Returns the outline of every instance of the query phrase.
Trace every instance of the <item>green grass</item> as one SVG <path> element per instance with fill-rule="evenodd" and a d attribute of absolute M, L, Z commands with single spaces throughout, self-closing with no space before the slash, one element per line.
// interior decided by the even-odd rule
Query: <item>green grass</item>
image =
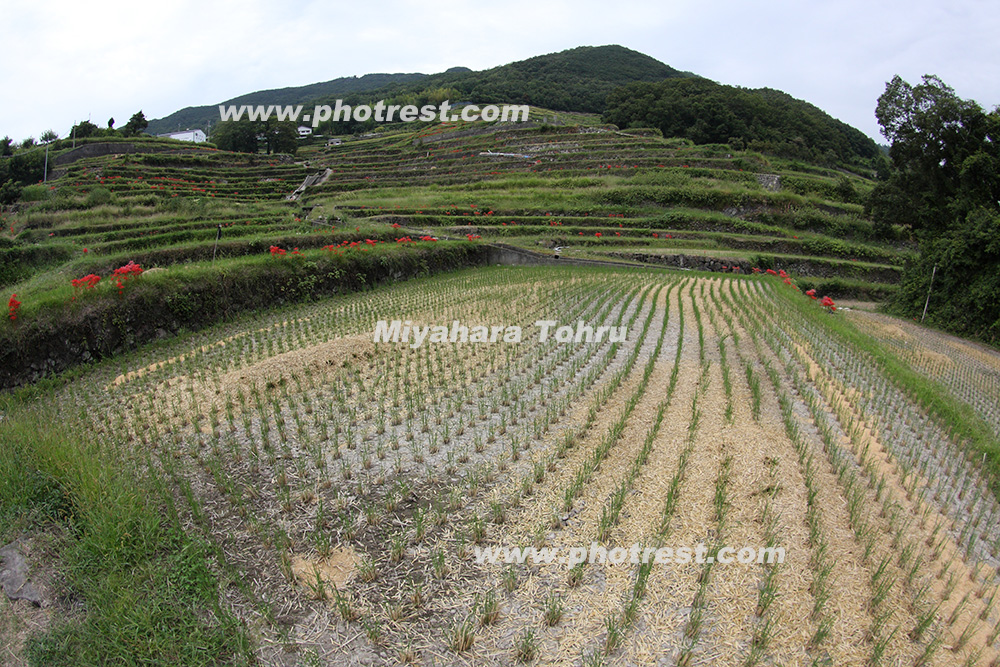
<path fill-rule="evenodd" d="M 78 429 L 72 417 L 6 400 L 0 430 L 0 540 L 6 541 L 22 534 L 41 536 L 49 542 L 56 561 L 41 566 L 53 569 L 65 588 L 62 594 L 84 601 L 83 612 L 57 621 L 48 631 L 31 636 L 26 652 L 31 665 L 179 665 L 249 664 L 252 660 L 249 639 L 234 617 L 219 604 L 219 582 L 209 565 L 213 562 L 208 549 L 197 538 L 186 534 L 160 503 L 163 495 L 112 439 L 90 437 Z"/>

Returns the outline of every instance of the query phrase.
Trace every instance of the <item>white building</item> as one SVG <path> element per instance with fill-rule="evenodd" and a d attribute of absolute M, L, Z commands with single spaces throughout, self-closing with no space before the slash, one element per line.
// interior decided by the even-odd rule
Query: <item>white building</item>
<path fill-rule="evenodd" d="M 298 134 L 300 138 L 305 138 L 311 136 L 313 131 L 311 127 L 305 126 L 298 126 L 297 131 L 298 129 Z"/>
<path fill-rule="evenodd" d="M 201 143 L 207 141 L 207 137 L 204 131 L 200 129 L 188 129 L 174 132 L 156 135 L 159 137 L 176 139 L 182 141 L 188 141 L 196 143 Z"/>

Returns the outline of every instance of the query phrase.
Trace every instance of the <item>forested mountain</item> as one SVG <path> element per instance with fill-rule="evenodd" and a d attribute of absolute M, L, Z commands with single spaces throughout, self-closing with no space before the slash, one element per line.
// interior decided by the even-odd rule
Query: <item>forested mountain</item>
<path fill-rule="evenodd" d="M 371 92 L 387 94 L 384 96 L 418 95 L 424 90 L 435 88 L 453 91 L 458 97 L 452 100 L 480 103 L 502 103 L 527 104 L 555 110 L 600 113 L 605 109 L 608 94 L 618 87 L 635 82 L 655 82 L 670 78 L 695 76 L 674 69 L 647 55 L 616 45 L 595 47 L 580 47 L 552 54 L 543 55 L 482 71 L 449 72 Z"/>
<path fill-rule="evenodd" d="M 736 148 L 748 147 L 760 151 L 831 163 L 874 158 L 880 153 L 876 142 L 858 130 L 832 117 L 813 105 L 774 89 L 749 89 L 719 84 L 703 78 L 683 78 L 651 83 L 635 83 L 617 89 L 608 97 L 604 120 L 622 127 L 637 126 L 659 128 L 665 136 L 687 138 L 699 144 L 730 143 Z"/>

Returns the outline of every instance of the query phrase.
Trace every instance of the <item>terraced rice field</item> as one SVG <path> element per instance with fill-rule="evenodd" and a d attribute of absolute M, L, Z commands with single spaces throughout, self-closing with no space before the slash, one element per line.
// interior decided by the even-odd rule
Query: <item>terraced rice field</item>
<path fill-rule="evenodd" d="M 464 271 L 289 308 L 193 334 L 99 365 L 58 392 L 65 422 L 92 430 L 114 447 L 122 465 L 153 472 L 187 530 L 208 542 L 218 557 L 226 604 L 251 631 L 263 664 L 648 665 L 995 665 L 1000 618 L 996 602 L 1000 510 L 986 480 L 958 437 L 878 362 L 880 356 L 844 337 L 851 324 L 773 278 L 625 269 L 495 267 Z M 606 549 L 702 547 L 703 558 L 679 563 L 489 563 L 482 550 L 521 547 L 588 550 L 595 544 Z M 373 342 L 379 320 L 425 325 L 521 327 L 519 342 Z M 977 349 L 975 367 L 956 364 L 959 394 L 985 410 L 998 403 L 997 384 L 984 380 L 998 355 Z M 538 321 L 627 328 L 624 342 L 540 340 Z M 725 547 L 784 550 L 783 563 L 720 563 Z M 944 368 L 931 353 L 914 352 L 915 363 Z"/>

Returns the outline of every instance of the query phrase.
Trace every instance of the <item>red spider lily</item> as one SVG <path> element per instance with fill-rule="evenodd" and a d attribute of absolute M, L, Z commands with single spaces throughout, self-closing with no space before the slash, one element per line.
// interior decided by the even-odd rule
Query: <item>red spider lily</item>
<path fill-rule="evenodd" d="M 112 275 L 121 276 L 137 275 L 141 274 L 143 270 L 140 265 L 136 264 L 132 260 L 129 263 L 117 269 L 116 268 Z"/>
<path fill-rule="evenodd" d="M 777 272 L 772 269 L 766 269 L 766 273 L 767 273 L 771 275 L 777 275 Z"/>
<path fill-rule="evenodd" d="M 83 248 L 82 250 L 84 254 L 89 253 L 89 252 L 88 248 Z"/>
<path fill-rule="evenodd" d="M 815 289 L 811 289 L 807 291 L 806 290 L 805 294 L 813 299 L 816 299 L 816 291 Z"/>
<path fill-rule="evenodd" d="M 301 255 L 301 253 L 299 251 L 298 247 L 295 247 L 292 252 L 293 255 Z"/>
<path fill-rule="evenodd" d="M 436 242 L 438 239 L 436 237 L 430 236 L 421 236 L 420 239 L 422 241 L 427 241 Z"/>
<path fill-rule="evenodd" d="M 282 257 L 286 255 L 286 250 L 277 246 L 272 245 L 270 248 L 270 254 L 273 256 L 271 257 L 278 256 Z"/>
<path fill-rule="evenodd" d="M 659 234 L 658 233 L 654 233 L 651 235 L 655 238 L 659 238 Z"/>
<path fill-rule="evenodd" d="M 92 289 L 101 279 L 100 275 L 90 274 L 80 278 L 71 280 L 72 286 L 76 289 L 82 288 L 87 289 Z"/>
<path fill-rule="evenodd" d="M 834 301 L 828 296 L 824 296 L 820 302 L 821 306 L 829 309 L 831 313 L 836 311 L 836 307 Z"/>
<path fill-rule="evenodd" d="M 600 232 L 595 232 L 595 237 L 601 237 L 602 235 L 602 233 Z"/>
<path fill-rule="evenodd" d="M 413 242 L 411 238 L 408 236 L 404 236 L 406 237 L 401 237 L 396 239 L 396 243 L 405 243 L 409 242 L 411 243 Z"/>
<path fill-rule="evenodd" d="M 9 313 L 9 317 L 11 321 L 16 321 L 17 317 L 17 312 L 21 306 L 22 302 L 16 299 L 17 294 L 12 294 L 9 300 L 8 305 Z"/>
<path fill-rule="evenodd" d="M 140 266 L 131 261 L 126 265 L 114 270 L 113 274 L 117 279 L 116 283 L 120 294 L 123 292 L 124 286 L 124 282 L 131 278 L 142 274 L 143 270 Z"/>
<path fill-rule="evenodd" d="M 471 241 L 475 239 L 480 239 L 481 237 L 480 235 L 466 234 L 467 237 L 469 241 Z"/>
<path fill-rule="evenodd" d="M 402 226 L 398 223 L 393 223 L 391 226 L 392 228 L 397 229 L 401 227 Z"/>

